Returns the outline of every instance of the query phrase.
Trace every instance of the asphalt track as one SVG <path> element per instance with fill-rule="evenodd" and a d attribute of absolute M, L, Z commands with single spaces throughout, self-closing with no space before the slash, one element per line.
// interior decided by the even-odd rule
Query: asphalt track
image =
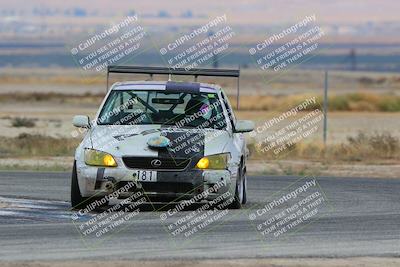
<path fill-rule="evenodd" d="M 348 257 L 359 256 L 396 257 L 400 256 L 400 179 L 347 178 L 333 177 L 316 177 L 319 192 L 323 193 L 324 201 L 316 216 L 294 227 L 291 231 L 276 238 L 262 236 L 256 227 L 267 218 L 261 216 L 252 221 L 248 219 L 275 197 L 287 193 L 293 188 L 311 179 L 291 176 L 252 176 L 248 178 L 249 202 L 242 210 L 231 210 L 221 219 L 188 237 L 174 237 L 166 227 L 167 223 L 160 221 L 160 215 L 166 211 L 143 211 L 131 218 L 127 224 L 112 233 L 96 238 L 83 237 L 77 227 L 77 221 L 72 220 L 68 202 L 69 196 L 70 173 L 10 172 L 0 172 L 0 260 L 62 260 L 89 259 L 93 260 L 158 259 L 248 258 L 285 257 Z M 193 211 L 183 211 L 174 216 L 174 220 L 183 217 Z M 78 220 L 87 220 L 101 212 L 87 214 Z"/>

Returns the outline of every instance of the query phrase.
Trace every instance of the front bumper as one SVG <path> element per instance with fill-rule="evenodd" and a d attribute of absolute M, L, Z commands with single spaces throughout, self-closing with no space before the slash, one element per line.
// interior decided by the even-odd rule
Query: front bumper
<path fill-rule="evenodd" d="M 94 167 L 83 164 L 77 167 L 77 174 L 80 191 L 83 197 L 90 197 L 94 196 L 99 197 L 107 195 L 125 186 L 130 182 L 134 182 L 135 186 L 131 186 L 128 191 L 121 192 L 118 198 L 125 198 L 129 197 L 135 192 L 142 191 L 150 201 L 161 202 L 167 201 L 169 202 L 190 199 L 208 190 L 206 196 L 203 200 L 212 200 L 231 189 L 235 179 L 230 170 L 198 170 L 194 169 L 181 171 L 157 171 L 157 182 L 139 182 L 133 176 L 135 170 L 124 167 L 108 168 Z M 217 190 L 211 190 L 211 188 L 217 188 Z"/>

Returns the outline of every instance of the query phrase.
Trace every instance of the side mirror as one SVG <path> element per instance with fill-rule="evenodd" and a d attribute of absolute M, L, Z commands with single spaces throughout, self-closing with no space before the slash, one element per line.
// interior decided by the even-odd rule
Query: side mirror
<path fill-rule="evenodd" d="M 77 115 L 73 117 L 73 119 L 72 123 L 75 127 L 86 128 L 90 128 L 91 126 L 90 120 L 88 116 L 84 115 Z"/>
<path fill-rule="evenodd" d="M 235 129 L 234 133 L 239 133 L 250 132 L 254 130 L 255 125 L 253 121 L 245 120 L 239 120 L 236 122 Z"/>

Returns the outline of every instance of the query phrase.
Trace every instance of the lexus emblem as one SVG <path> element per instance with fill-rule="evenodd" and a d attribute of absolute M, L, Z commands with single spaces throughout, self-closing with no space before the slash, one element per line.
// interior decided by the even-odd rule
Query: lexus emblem
<path fill-rule="evenodd" d="M 151 165 L 154 167 L 160 167 L 162 163 L 161 160 L 157 159 L 153 159 L 151 162 Z"/>

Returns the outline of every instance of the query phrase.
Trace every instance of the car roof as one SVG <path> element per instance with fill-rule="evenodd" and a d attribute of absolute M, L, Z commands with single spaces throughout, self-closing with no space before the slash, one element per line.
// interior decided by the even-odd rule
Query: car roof
<path fill-rule="evenodd" d="M 117 82 L 112 85 L 110 90 L 158 90 L 156 91 L 163 90 L 172 90 L 175 92 L 183 92 L 192 93 L 196 91 L 203 93 L 216 93 L 220 91 L 221 87 L 217 85 L 213 84 L 192 82 L 187 82 L 165 81 L 126 81 L 124 82 Z"/>

